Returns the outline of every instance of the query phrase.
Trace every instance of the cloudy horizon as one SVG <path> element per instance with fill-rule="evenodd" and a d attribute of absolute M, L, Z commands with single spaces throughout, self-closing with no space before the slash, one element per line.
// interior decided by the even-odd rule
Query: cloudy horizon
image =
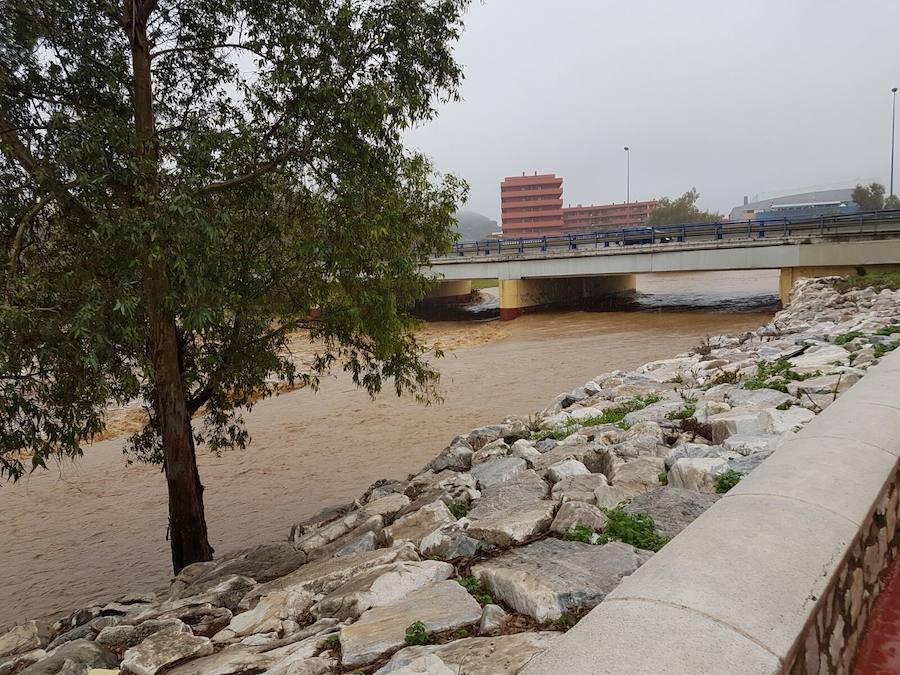
<path fill-rule="evenodd" d="M 726 213 L 747 195 L 752 199 L 874 181 L 888 184 L 890 161 L 891 86 L 900 86 L 900 61 L 895 43 L 900 22 L 900 4 L 882 0 L 800 0 L 789 4 L 763 0 L 748 5 L 691 0 L 679 3 L 558 0 L 552 3 L 529 0 L 476 0 L 468 10 L 457 56 L 465 71 L 461 102 L 441 106 L 437 120 L 409 132 L 407 142 L 433 159 L 438 170 L 456 173 L 471 184 L 467 208 L 499 220 L 499 182 L 506 176 L 537 172 L 564 176 L 564 204 L 622 202 L 625 198 L 625 145 L 631 147 L 631 200 L 676 196 L 696 186 L 702 207 Z"/>

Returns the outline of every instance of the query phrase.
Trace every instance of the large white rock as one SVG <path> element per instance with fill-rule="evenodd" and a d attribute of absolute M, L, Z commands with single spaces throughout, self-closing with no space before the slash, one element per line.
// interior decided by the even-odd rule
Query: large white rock
<path fill-rule="evenodd" d="M 226 641 L 236 637 L 248 636 L 252 634 L 274 632 L 280 634 L 282 630 L 282 623 L 289 620 L 301 623 L 314 600 L 313 594 L 301 587 L 275 590 L 263 597 L 253 609 L 234 616 L 228 626 L 214 637 L 214 641 Z"/>
<path fill-rule="evenodd" d="M 572 476 L 561 480 L 553 485 L 551 497 L 562 502 L 575 501 L 594 503 L 595 499 L 594 491 L 598 488 L 608 486 L 608 481 L 605 475 L 601 473 L 592 473 L 592 474 Z"/>
<path fill-rule="evenodd" d="M 785 410 L 776 410 L 778 409 L 767 410 L 765 415 L 766 425 L 766 429 L 770 434 L 779 435 L 798 431 L 815 417 L 815 413 L 805 408 L 797 406 L 794 406 Z"/>
<path fill-rule="evenodd" d="M 418 547 L 423 537 L 445 525 L 452 523 L 456 520 L 442 500 L 437 500 L 411 513 L 405 515 L 399 518 L 392 524 L 384 529 L 385 536 L 389 544 L 402 541 L 409 541 Z"/>
<path fill-rule="evenodd" d="M 731 392 L 728 397 L 729 402 L 733 407 L 775 408 L 789 402 L 795 402 L 794 396 L 777 390 L 764 388 L 754 390 L 736 389 Z"/>
<path fill-rule="evenodd" d="M 582 462 L 571 458 L 552 465 L 547 469 L 546 476 L 552 483 L 556 483 L 565 478 L 581 475 L 587 475 L 591 473 Z"/>
<path fill-rule="evenodd" d="M 519 548 L 515 548 L 497 557 L 473 566 L 472 571 L 495 598 L 538 621 L 559 618 L 563 612 L 575 607 L 593 607 L 618 585 L 623 577 L 631 574 L 653 554 L 619 542 L 613 542 L 599 546 L 548 538 Z"/>
<path fill-rule="evenodd" d="M 684 406 L 683 401 L 661 401 L 646 407 L 640 410 L 629 413 L 624 417 L 623 422 L 630 425 L 648 421 L 657 422 L 661 422 L 667 420 L 667 415 L 681 410 Z"/>
<path fill-rule="evenodd" d="M 410 499 L 406 495 L 398 493 L 393 493 L 379 498 L 369 502 L 361 508 L 369 516 L 390 516 L 400 511 L 410 504 Z"/>
<path fill-rule="evenodd" d="M 613 485 L 638 484 L 645 485 L 652 489 L 659 485 L 659 474 L 665 470 L 665 462 L 663 458 L 659 457 L 644 456 L 622 464 L 616 465 L 611 478 Z"/>
<path fill-rule="evenodd" d="M 793 370 L 801 374 L 805 374 L 819 371 L 826 373 L 835 365 L 849 365 L 850 352 L 841 346 L 829 344 L 823 344 L 811 347 L 802 355 L 789 359 Z"/>
<path fill-rule="evenodd" d="M 366 610 L 391 604 L 404 598 L 411 592 L 436 582 L 448 579 L 454 574 L 453 566 L 444 562 L 429 560 L 418 562 L 400 562 L 374 568 L 349 581 L 326 596 L 311 609 L 315 617 L 335 617 L 342 620 L 356 618 Z"/>
<path fill-rule="evenodd" d="M 208 638 L 195 636 L 189 632 L 185 632 L 175 629 L 166 629 L 153 634 L 142 642 L 124 653 L 121 665 L 122 671 L 139 675 L 155 675 L 162 670 L 187 660 L 209 655 L 214 652 L 214 645 Z"/>
<path fill-rule="evenodd" d="M 14 627 L 6 633 L 0 636 L 0 657 L 16 655 L 44 647 L 49 642 L 49 627 L 41 622 L 29 621 Z"/>
<path fill-rule="evenodd" d="M 467 515 L 470 519 L 475 520 L 509 509 L 513 509 L 525 503 L 540 501 L 546 499 L 550 491 L 550 487 L 534 470 L 528 470 L 520 473 L 510 480 L 493 485 L 483 490 L 480 497 L 473 502 Z"/>
<path fill-rule="evenodd" d="M 677 460 L 668 474 L 668 484 L 673 487 L 710 493 L 715 493 L 715 481 L 717 476 L 728 469 L 728 462 L 720 458 L 709 457 L 711 458 L 682 458 Z"/>
<path fill-rule="evenodd" d="M 723 442 L 724 449 L 730 452 L 735 452 L 744 456 L 752 454 L 776 449 L 779 438 L 777 435 L 735 435 L 727 437 Z"/>
<path fill-rule="evenodd" d="M 404 645 L 407 627 L 420 621 L 428 634 L 457 629 L 479 623 L 482 615 L 482 608 L 461 585 L 454 581 L 442 581 L 411 592 L 403 600 L 387 606 L 374 608 L 363 613 L 356 622 L 341 627 L 340 638 L 343 666 L 349 668 L 371 663 L 383 655 Z"/>
<path fill-rule="evenodd" d="M 524 460 L 530 468 L 533 468 L 534 463 L 540 459 L 542 455 L 535 447 L 533 442 L 523 439 L 518 439 L 511 447 L 510 452 L 510 456 L 517 457 Z"/>
<path fill-rule="evenodd" d="M 516 675 L 536 656 L 546 650 L 562 636 L 560 632 L 528 632 L 492 637 L 467 638 L 440 645 L 417 646 L 407 647 L 396 653 L 386 665 L 377 671 L 374 675 L 399 675 L 408 664 L 414 663 L 425 656 L 432 655 L 440 658 L 443 663 L 451 667 L 453 674 L 480 675 Z"/>
<path fill-rule="evenodd" d="M 419 549 L 422 556 L 442 560 L 452 560 L 463 556 L 467 557 L 473 555 L 486 544 L 468 535 L 466 531 L 470 521 L 465 518 L 441 528 L 425 536 L 421 541 Z"/>
<path fill-rule="evenodd" d="M 623 501 L 648 491 L 654 489 L 652 485 L 648 484 L 631 482 L 622 484 L 598 486 L 594 491 L 594 501 L 599 508 L 614 508 Z"/>
<path fill-rule="evenodd" d="M 608 521 L 607 516 L 595 506 L 581 501 L 570 501 L 562 504 L 550 527 L 552 531 L 563 535 L 576 525 L 582 525 L 589 528 L 594 532 L 602 532 Z"/>
<path fill-rule="evenodd" d="M 527 469 L 527 465 L 524 459 L 516 457 L 503 457 L 492 459 L 473 467 L 471 473 L 482 490 L 493 485 L 509 480 L 518 474 Z"/>
<path fill-rule="evenodd" d="M 516 507 L 494 513 L 478 519 L 473 519 L 467 531 L 468 535 L 496 546 L 506 546 L 523 542 L 534 535 L 547 531 L 553 519 L 556 508 L 556 501 L 545 500 L 522 504 Z"/>
<path fill-rule="evenodd" d="M 720 444 L 728 437 L 734 435 L 761 435 L 769 432 L 768 418 L 765 414 L 767 410 L 751 406 L 738 406 L 728 411 L 714 415 L 708 418 L 708 422 L 711 426 L 713 443 Z"/>

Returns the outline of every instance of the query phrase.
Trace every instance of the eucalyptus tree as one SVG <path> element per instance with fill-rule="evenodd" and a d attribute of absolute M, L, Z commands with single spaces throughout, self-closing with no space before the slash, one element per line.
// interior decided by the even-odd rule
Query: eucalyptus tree
<path fill-rule="evenodd" d="M 342 368 L 374 396 L 385 385 L 427 399 L 435 394 L 436 377 L 426 350 L 415 338 L 409 309 L 429 288 L 420 268 L 430 253 L 452 243 L 453 216 L 468 189 L 460 179 L 436 173 L 427 159 L 404 148 L 403 130 L 433 117 L 438 103 L 457 98 L 462 73 L 452 54 L 467 0 L 124 0 L 0 0 L 0 241 L 6 247 L 0 266 L 0 477 L 13 480 L 53 460 L 76 457 L 104 428 L 109 405 L 139 402 L 149 411 L 147 427 L 129 439 L 126 450 L 141 460 L 161 463 L 168 483 L 170 541 L 174 570 L 211 557 L 194 443 L 216 450 L 248 443 L 241 415 L 255 400 L 272 394 L 279 383 L 314 386 L 329 369 Z M 318 345 L 314 360 L 301 367 L 287 354 L 290 336 L 301 329 Z"/>

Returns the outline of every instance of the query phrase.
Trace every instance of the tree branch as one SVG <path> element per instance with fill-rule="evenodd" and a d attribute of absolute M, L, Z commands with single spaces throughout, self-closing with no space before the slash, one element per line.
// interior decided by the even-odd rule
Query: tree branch
<path fill-rule="evenodd" d="M 225 49 L 229 48 L 246 50 L 261 57 L 264 56 L 259 51 L 241 43 L 219 43 L 215 44 L 198 46 L 182 46 L 167 48 L 151 53 L 151 60 L 172 53 L 177 53 L 211 51 L 218 49 Z"/>
<path fill-rule="evenodd" d="M 277 169 L 283 163 L 290 159 L 302 155 L 297 149 L 292 149 L 283 152 L 273 158 L 269 161 L 258 166 L 249 173 L 226 180 L 212 183 L 200 188 L 200 192 L 213 192 L 225 190 L 239 186 L 256 178 Z"/>

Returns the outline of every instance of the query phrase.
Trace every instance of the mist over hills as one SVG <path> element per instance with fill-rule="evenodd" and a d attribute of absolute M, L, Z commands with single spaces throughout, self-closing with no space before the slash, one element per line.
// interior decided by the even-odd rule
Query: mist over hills
<path fill-rule="evenodd" d="M 454 215 L 457 221 L 457 228 L 461 236 L 461 241 L 470 241 L 478 239 L 485 239 L 493 232 L 500 230 L 497 222 L 482 214 L 472 211 L 461 210 Z"/>

